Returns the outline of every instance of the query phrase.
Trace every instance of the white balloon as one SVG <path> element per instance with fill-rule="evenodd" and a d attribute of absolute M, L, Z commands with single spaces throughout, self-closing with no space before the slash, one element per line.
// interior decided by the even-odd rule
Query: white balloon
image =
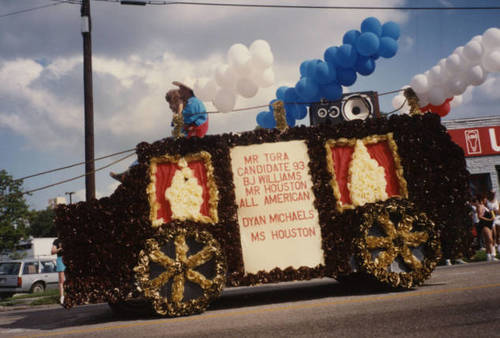
<path fill-rule="evenodd" d="M 205 86 L 209 80 L 206 78 L 200 78 L 202 79 L 197 79 L 193 87 L 193 91 L 196 97 L 203 101 L 207 101 L 206 100 L 204 89 Z"/>
<path fill-rule="evenodd" d="M 233 89 L 235 85 L 237 76 L 233 68 L 226 64 L 222 64 L 217 67 L 215 73 L 215 78 L 218 85 L 223 88 Z"/>
<path fill-rule="evenodd" d="M 408 114 L 409 112 L 409 107 L 406 101 L 406 98 L 402 95 L 396 95 L 392 100 L 392 104 L 394 109 L 399 109 L 399 112 L 402 114 Z"/>
<path fill-rule="evenodd" d="M 259 69 L 264 69 L 269 67 L 273 65 L 274 59 L 273 53 L 269 50 L 261 48 L 251 52 L 252 57 L 251 61 L 254 67 L 258 68 Z"/>
<path fill-rule="evenodd" d="M 454 53 L 447 57 L 445 64 L 446 66 L 446 70 L 448 74 L 448 77 L 452 78 L 456 76 L 456 74 L 464 70 L 462 69 L 463 63 L 460 56 L 458 54 Z"/>
<path fill-rule="evenodd" d="M 255 73 L 253 78 L 255 82 L 259 87 L 264 88 L 270 87 L 270 86 L 274 84 L 275 77 L 273 69 L 271 67 L 259 72 Z"/>
<path fill-rule="evenodd" d="M 476 41 L 480 43 L 481 45 L 482 43 L 482 35 L 477 35 L 473 37 L 470 41 Z"/>
<path fill-rule="evenodd" d="M 451 80 L 447 85 L 451 92 L 454 96 L 460 95 L 464 93 L 468 85 L 466 82 L 460 79 L 453 79 L 455 80 Z"/>
<path fill-rule="evenodd" d="M 467 82 L 469 85 L 478 86 L 485 82 L 485 81 L 487 77 L 487 72 L 479 65 L 477 65 L 470 68 L 466 71 L 466 78 Z"/>
<path fill-rule="evenodd" d="M 500 29 L 495 27 L 493 27 L 488 29 L 483 33 L 482 38 L 482 43 L 484 48 L 488 50 L 491 50 L 500 47 Z"/>
<path fill-rule="evenodd" d="M 480 63 L 482 55 L 483 55 L 483 48 L 480 42 L 476 41 L 469 41 L 464 47 L 463 51 L 463 55 L 468 61 L 470 63 L 475 65 Z"/>
<path fill-rule="evenodd" d="M 411 88 L 418 94 L 422 94 L 428 91 L 428 81 L 427 77 L 423 74 L 416 74 L 412 79 L 410 83 Z"/>
<path fill-rule="evenodd" d="M 194 93 L 200 100 L 205 101 L 212 101 L 214 98 L 216 92 L 217 86 L 214 79 L 213 79 L 202 78 L 197 80 L 193 88 Z"/>
<path fill-rule="evenodd" d="M 435 86 L 430 88 L 428 93 L 429 103 L 435 106 L 438 106 L 442 104 L 445 100 L 446 99 L 445 94 L 442 88 L 443 87 Z"/>
<path fill-rule="evenodd" d="M 245 74 L 251 71 L 252 66 L 251 61 L 251 56 L 250 52 L 246 46 L 242 44 L 235 44 L 228 50 L 228 57 L 229 63 L 234 69 L 238 74 Z"/>
<path fill-rule="evenodd" d="M 252 80 L 248 78 L 241 78 L 236 82 L 236 87 L 238 94 L 246 98 L 250 98 L 255 96 L 256 95 L 258 91 L 258 87 L 253 80 Z"/>
<path fill-rule="evenodd" d="M 487 51 L 483 57 L 482 61 L 482 65 L 485 70 L 489 72 L 500 72 L 500 48 L 499 50 L 489 51 Z"/>
<path fill-rule="evenodd" d="M 443 95 L 445 99 L 453 97 L 454 95 L 452 91 L 448 86 L 448 85 L 447 81 L 446 83 L 443 83 L 440 88 L 442 89 L 443 93 Z"/>
<path fill-rule="evenodd" d="M 444 76 L 444 69 L 442 69 L 440 65 L 436 65 L 430 69 L 428 76 L 429 85 L 438 85 L 442 83 L 446 80 L 446 76 Z"/>
<path fill-rule="evenodd" d="M 258 39 L 260 40 L 256 40 L 251 44 L 249 49 L 251 53 L 256 50 L 266 49 L 270 51 L 271 51 L 271 48 L 268 42 L 264 40 Z"/>
<path fill-rule="evenodd" d="M 453 108 L 457 107 L 461 105 L 463 101 L 463 96 L 461 95 L 456 95 L 458 96 L 454 96 L 452 101 L 450 101 L 450 107 Z"/>
<path fill-rule="evenodd" d="M 217 110 L 224 113 L 232 111 L 234 107 L 236 102 L 236 98 L 235 94 L 231 91 L 225 88 L 220 88 L 217 92 L 212 103 L 213 103 Z"/>

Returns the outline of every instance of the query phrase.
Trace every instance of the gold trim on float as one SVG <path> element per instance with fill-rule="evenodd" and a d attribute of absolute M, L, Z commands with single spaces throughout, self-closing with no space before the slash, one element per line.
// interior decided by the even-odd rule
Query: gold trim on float
<path fill-rule="evenodd" d="M 395 172 L 399 185 L 399 195 L 390 197 L 397 197 L 408 198 L 407 182 L 404 177 L 404 172 L 399 154 L 397 145 L 393 137 L 393 132 L 383 135 L 371 135 L 361 139 L 364 145 L 375 144 L 381 142 L 387 142 L 389 148 L 393 156 Z M 341 201 L 341 193 L 336 178 L 335 165 L 333 159 L 332 148 L 336 146 L 348 146 L 354 148 L 357 140 L 357 138 L 341 138 L 337 139 L 330 139 L 324 144 L 327 152 L 327 163 L 328 169 L 332 176 L 330 182 L 336 201 L 336 207 L 337 211 L 342 212 L 347 209 L 353 209 L 356 207 L 352 204 L 343 204 Z M 348 182 L 352 181 L 349 172 L 348 177 Z"/>
<path fill-rule="evenodd" d="M 208 203 L 209 209 L 209 216 L 201 215 L 191 220 L 196 222 L 214 224 L 219 221 L 217 208 L 219 199 L 218 192 L 214 177 L 214 170 L 211 159 L 211 154 L 205 151 L 203 151 L 196 153 L 187 155 L 183 157 L 179 155 L 169 155 L 167 154 L 160 157 L 151 158 L 149 170 L 150 183 L 148 186 L 146 191 L 148 195 L 150 207 L 150 220 L 154 229 L 166 223 L 163 218 L 157 219 L 158 212 L 161 207 L 160 203 L 156 200 L 156 181 L 157 165 L 164 163 L 178 163 L 182 158 L 188 163 L 195 161 L 203 161 L 206 172 L 207 183 L 207 187 L 209 195 L 209 199 Z"/>

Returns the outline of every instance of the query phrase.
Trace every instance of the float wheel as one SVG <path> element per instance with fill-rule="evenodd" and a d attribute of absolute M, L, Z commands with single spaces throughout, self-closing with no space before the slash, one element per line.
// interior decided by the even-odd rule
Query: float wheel
<path fill-rule="evenodd" d="M 224 256 L 219 243 L 208 231 L 176 227 L 159 231 L 158 235 L 147 240 L 145 248 L 139 253 L 139 264 L 134 268 L 138 289 L 144 297 L 150 300 L 156 313 L 169 317 L 195 314 L 203 312 L 213 300 L 220 295 L 224 286 L 226 274 L 226 265 Z"/>
<path fill-rule="evenodd" d="M 384 202 L 380 202 L 365 206 L 362 211 L 361 219 L 360 236 L 354 240 L 355 250 L 355 259 L 359 274 L 387 286 L 395 288 L 411 288 L 422 284 L 430 275 L 440 259 L 440 244 L 435 225 L 424 212 L 418 212 L 410 201 L 392 198 Z"/>

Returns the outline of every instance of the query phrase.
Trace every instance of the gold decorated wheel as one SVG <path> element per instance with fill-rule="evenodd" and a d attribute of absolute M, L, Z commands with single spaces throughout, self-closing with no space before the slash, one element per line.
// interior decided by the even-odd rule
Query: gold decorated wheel
<path fill-rule="evenodd" d="M 355 247 L 355 253 L 354 257 L 356 268 L 361 275 L 367 275 L 385 285 L 397 288 L 410 288 L 422 284 L 430 275 L 440 259 L 440 244 L 435 225 L 424 212 L 418 212 L 410 201 L 392 198 L 386 201 L 368 205 L 362 210 L 360 234 L 354 243 Z"/>
<path fill-rule="evenodd" d="M 156 313 L 167 316 L 180 316 L 203 312 L 213 300 L 219 296 L 224 286 L 226 271 L 225 259 L 219 243 L 208 231 L 193 229 L 187 229 L 178 227 L 160 231 L 158 235 L 146 241 L 146 247 L 140 252 L 138 265 L 134 268 L 138 289 L 144 297 L 150 300 Z"/>

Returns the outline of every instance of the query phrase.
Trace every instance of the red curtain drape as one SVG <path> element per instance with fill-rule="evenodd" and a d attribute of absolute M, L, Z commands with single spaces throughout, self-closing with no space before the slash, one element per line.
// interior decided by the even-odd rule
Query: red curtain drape
<path fill-rule="evenodd" d="M 181 168 L 175 163 L 166 162 L 166 163 L 157 163 L 156 180 L 156 199 L 160 206 L 157 213 L 156 218 L 163 218 L 165 222 L 169 222 L 171 220 L 172 214 L 169 201 L 165 197 L 165 191 L 171 186 L 172 180 L 177 170 Z M 192 169 L 194 174 L 203 190 L 203 203 L 200 208 L 200 213 L 207 216 L 209 215 L 209 194 L 207 182 L 207 176 L 205 167 L 203 161 L 199 160 L 200 161 L 193 161 L 188 163 L 188 167 Z"/>
<path fill-rule="evenodd" d="M 393 155 L 391 150 L 387 142 L 385 141 L 372 144 L 366 146 L 371 158 L 375 159 L 385 170 L 386 186 L 386 191 L 389 197 L 400 195 L 400 187 L 398 179 L 396 174 Z"/>
<path fill-rule="evenodd" d="M 333 147 L 331 148 L 333 160 L 335 171 L 335 175 L 337 183 L 338 184 L 341 196 L 341 201 L 344 205 L 352 203 L 347 185 L 348 181 L 348 174 L 349 164 L 351 161 L 354 148 L 349 146 L 339 146 L 337 147 Z"/>

